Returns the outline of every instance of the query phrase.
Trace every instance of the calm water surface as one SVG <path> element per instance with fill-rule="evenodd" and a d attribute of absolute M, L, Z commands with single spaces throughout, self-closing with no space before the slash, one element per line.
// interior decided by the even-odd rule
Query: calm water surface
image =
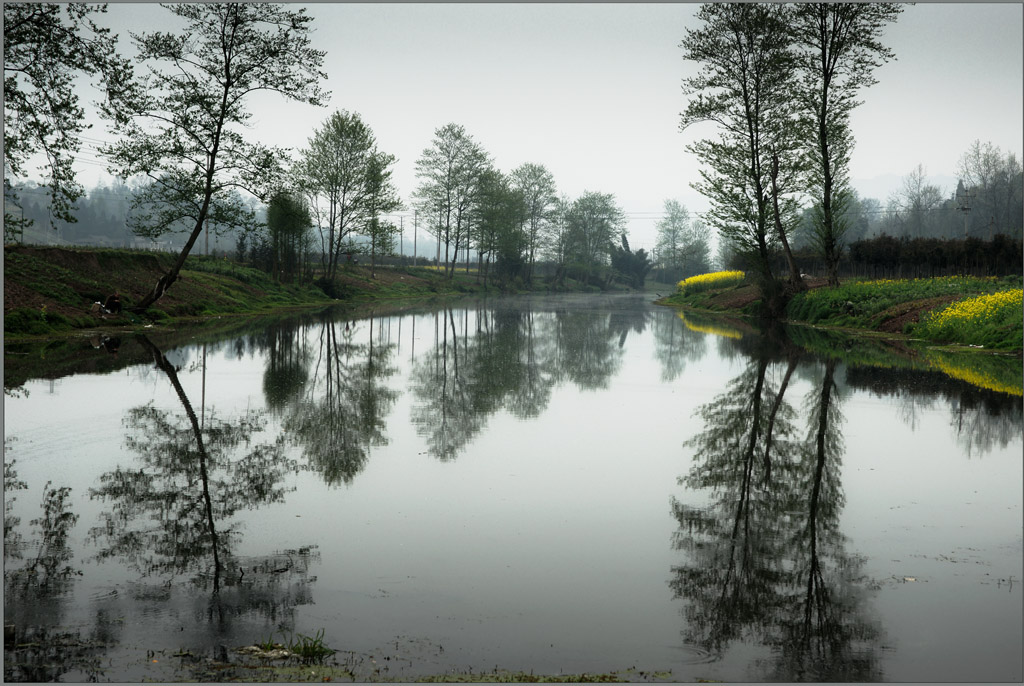
<path fill-rule="evenodd" d="M 213 340 L 170 345 L 145 337 L 80 342 L 80 373 L 5 385 L 4 616 L 16 636 L 4 642 L 7 680 L 181 678 L 198 658 L 238 659 L 235 649 L 267 638 L 317 633 L 365 678 L 413 678 L 446 670 L 563 672 L 656 671 L 672 681 L 1022 681 L 1022 407 L 1020 395 L 979 388 L 937 372 L 809 353 L 789 341 L 655 307 L 640 296 L 480 299 L 369 316 L 310 315 Z M 8 349 L 7 367 L 46 352 Z"/>

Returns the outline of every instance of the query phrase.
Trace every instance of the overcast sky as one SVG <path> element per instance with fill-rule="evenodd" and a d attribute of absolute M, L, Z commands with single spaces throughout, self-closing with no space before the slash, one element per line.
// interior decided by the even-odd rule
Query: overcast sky
<path fill-rule="evenodd" d="M 398 157 L 394 178 L 407 202 L 416 186 L 415 163 L 436 129 L 450 122 L 461 124 L 492 156 L 497 167 L 505 173 L 526 162 L 542 163 L 552 172 L 560 192 L 574 199 L 585 191 L 612 192 L 629 217 L 632 247 L 654 247 L 653 225 L 666 199 L 676 198 L 696 213 L 707 209 L 707 202 L 689 186 L 698 176 L 698 161 L 684 149 L 697 136 L 710 136 L 710 129 L 679 130 L 679 114 L 685 107 L 680 80 L 696 70 L 678 46 L 687 28 L 698 28 L 696 4 L 449 4 L 325 3 L 306 6 L 315 19 L 314 46 L 327 52 L 325 66 L 332 98 L 327 109 L 287 102 L 273 94 L 251 99 L 256 122 L 251 135 L 263 143 L 299 148 L 333 110 L 358 112 L 376 134 L 379 148 Z M 906 174 L 921 163 L 930 179 L 947 194 L 953 191 L 958 160 L 976 138 L 1021 156 L 1024 149 L 1024 5 L 963 3 L 908 5 L 883 38 L 898 58 L 875 71 L 879 83 L 865 91 L 851 121 L 856 142 L 850 174 L 860 193 L 885 201 Z M 117 31 L 167 29 L 170 13 L 156 5 L 110 3 L 105 21 Z M 82 164 L 82 180 L 88 188 L 101 179 L 97 165 Z M 86 134 L 94 139 L 110 140 L 102 123 Z M 122 32 L 122 51 L 129 53 L 130 38 Z"/>

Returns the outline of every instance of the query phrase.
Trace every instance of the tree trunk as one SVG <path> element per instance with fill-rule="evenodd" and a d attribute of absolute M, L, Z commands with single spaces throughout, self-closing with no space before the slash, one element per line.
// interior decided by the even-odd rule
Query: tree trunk
<path fill-rule="evenodd" d="M 775 228 L 779 235 L 783 246 L 790 274 L 790 282 L 795 291 L 807 290 L 801 277 L 792 254 L 785 230 L 781 222 L 778 198 L 777 178 L 778 174 L 778 159 L 777 154 L 773 152 L 771 173 L 772 189 L 772 199 Z"/>
<path fill-rule="evenodd" d="M 162 276 L 151 291 L 135 306 L 130 310 L 141 313 L 163 296 L 167 290 L 177 279 L 181 269 L 203 228 L 203 224 L 209 203 L 209 198 L 206 199 L 195 227 L 189 238 L 169 272 Z"/>

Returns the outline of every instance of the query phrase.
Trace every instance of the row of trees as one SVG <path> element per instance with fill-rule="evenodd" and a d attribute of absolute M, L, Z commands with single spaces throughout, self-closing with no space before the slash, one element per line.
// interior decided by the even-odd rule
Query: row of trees
<path fill-rule="evenodd" d="M 777 295 L 776 273 L 788 273 L 788 291 L 803 289 L 797 255 L 813 251 L 831 284 L 836 284 L 844 249 L 855 241 L 886 235 L 911 239 L 991 238 L 1000 234 L 1020 238 L 1024 210 L 1024 178 L 1018 158 L 989 143 L 974 142 L 959 160 L 959 187 L 948 195 L 928 181 L 922 165 L 912 170 L 887 202 L 859 197 L 850 185 L 848 170 L 854 139 L 848 122 L 861 90 L 875 82 L 872 72 L 895 55 L 879 41 L 886 26 L 896 20 L 903 8 L 895 4 L 810 3 L 789 5 L 753 4 L 705 4 L 698 12 L 704 26 L 688 32 L 682 43 L 686 58 L 701 65 L 697 75 L 684 79 L 684 93 L 691 97 L 680 121 L 683 131 L 707 122 L 714 125 L 719 137 L 698 139 L 687 148 L 704 164 L 700 181 L 692 184 L 712 202 L 705 221 L 722 237 L 720 262 L 753 271 L 762 286 Z"/>
<path fill-rule="evenodd" d="M 493 266 L 499 280 L 532 280 L 538 259 L 545 258 L 557 264 L 556 280 L 562 281 L 567 276 L 595 284 L 603 284 L 615 277 L 632 284 L 648 262 L 645 251 L 630 251 L 626 235 L 626 216 L 611 194 L 588 191 L 572 201 L 558 194 L 553 175 L 542 164 L 526 163 L 507 173 L 495 168 L 489 154 L 461 125 L 450 123 L 437 129 L 431 145 L 424 150 L 416 164 L 419 183 L 413 196 L 418 215 L 424 218 L 426 230 L 436 237 L 438 262 L 450 277 L 461 254 L 468 263 L 471 250 L 476 252 L 480 273 L 487 279 Z"/>
<path fill-rule="evenodd" d="M 740 4 L 703 4 L 697 15 L 704 26 L 687 32 L 681 44 L 687 59 L 701 65 L 698 73 L 683 80 L 683 91 L 690 99 L 680 121 L 682 131 L 703 123 L 714 123 L 719 137 L 699 139 L 687 147 L 704 165 L 694 187 L 708 198 L 712 207 L 705 220 L 745 260 L 764 288 L 775 282 L 771 254 L 779 245 L 787 259 L 790 288 L 804 287 L 791 252 L 790 239 L 798 220 L 800 200 L 808 195 L 813 203 L 810 239 L 825 260 L 831 283 L 838 283 L 836 270 L 848 224 L 843 220 L 851 195 L 847 169 L 854 142 L 849 123 L 860 90 L 874 83 L 873 70 L 894 56 L 878 39 L 886 25 L 896 20 L 903 8 L 894 4 L 801 3 L 797 4 L 744 3 Z"/>
<path fill-rule="evenodd" d="M 347 255 L 366 249 L 372 258 L 391 251 L 397 227 L 383 218 L 404 206 L 391 180 L 395 157 L 378 149 L 373 132 L 356 113 L 337 111 L 328 118 L 293 162 L 284 151 L 247 140 L 243 132 L 252 116 L 245 103 L 252 93 L 269 90 L 295 101 L 324 106 L 329 94 L 320 89 L 324 53 L 310 47 L 310 16 L 287 5 L 233 3 L 165 6 L 184 23 L 180 32 L 155 31 L 131 36 L 143 74 L 117 55 L 115 37 L 95 25 L 90 16 L 106 7 L 5 6 L 5 120 L 12 122 L 5 152 L 5 177 L 21 175 L 27 157 L 42 150 L 51 158 L 45 190 L 58 219 L 73 225 L 72 204 L 83 195 L 69 166 L 78 149 L 83 111 L 70 84 L 79 73 L 99 75 L 105 96 L 99 107 L 117 140 L 98 149 L 117 178 L 146 180 L 133 188 L 122 226 L 135 235 L 156 239 L 179 232 L 187 235 L 175 264 L 137 305 L 144 310 L 169 288 L 204 229 L 237 233 L 239 249 L 268 263 L 278 276 L 306 272 L 317 255 L 321 274 L 330 282 Z M 617 274 L 610 264 L 613 251 L 627 251 L 623 279 L 632 280 L 647 258 L 627 249 L 624 215 L 610 194 L 588 193 L 573 201 L 558 197 L 552 176 L 542 165 L 526 164 L 506 174 L 494 168 L 489 156 L 458 124 L 442 127 L 416 164 L 420 183 L 413 200 L 427 230 L 438 237 L 449 277 L 459 256 L 474 250 L 485 278 L 493 265 L 501 279 L 530 278 L 541 254 L 558 261 L 560 275 L 605 282 Z M 13 185 L 5 184 L 5 209 L 19 207 L 18 220 L 28 221 Z M 247 196 L 268 204 L 265 220 Z"/>

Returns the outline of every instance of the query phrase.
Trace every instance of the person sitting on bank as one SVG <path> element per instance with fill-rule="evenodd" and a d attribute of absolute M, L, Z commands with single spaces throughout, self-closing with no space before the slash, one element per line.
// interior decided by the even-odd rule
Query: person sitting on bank
<path fill-rule="evenodd" d="M 122 309 L 119 292 L 116 292 L 109 296 L 103 306 L 106 311 L 112 314 L 120 314 Z"/>

